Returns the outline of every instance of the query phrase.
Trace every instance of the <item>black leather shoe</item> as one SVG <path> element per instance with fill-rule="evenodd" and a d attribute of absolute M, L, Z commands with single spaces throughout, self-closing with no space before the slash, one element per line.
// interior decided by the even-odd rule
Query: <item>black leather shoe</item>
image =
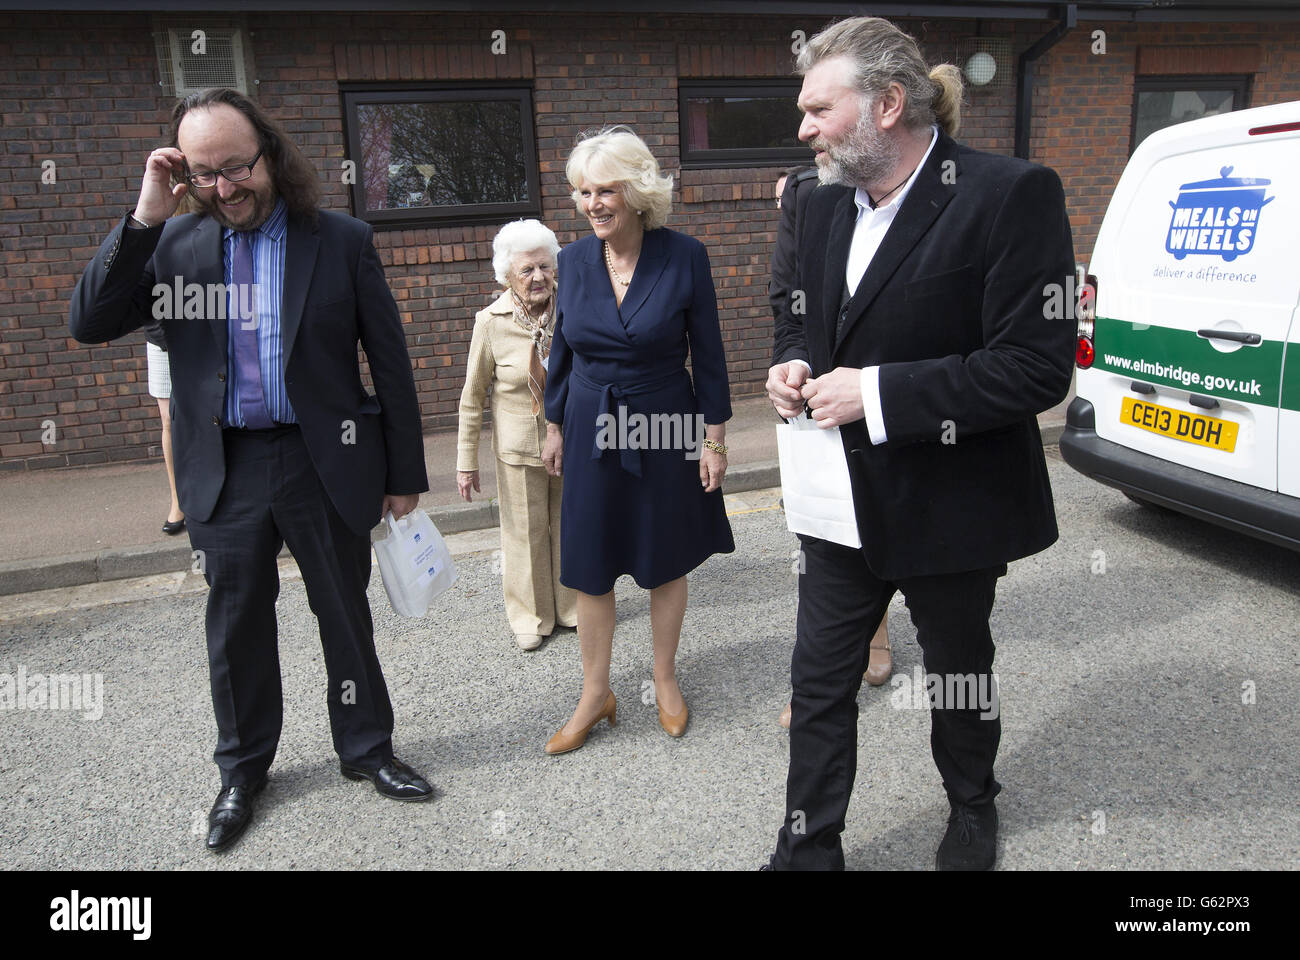
<path fill-rule="evenodd" d="M 424 801 L 433 798 L 433 788 L 428 782 L 409 766 L 394 757 L 376 770 L 367 770 L 341 762 L 340 768 L 343 775 L 352 780 L 370 780 L 378 793 L 392 799 L 406 801 Z"/>
<path fill-rule="evenodd" d="M 217 851 L 228 848 L 243 834 L 251 821 L 253 812 L 253 800 L 266 786 L 268 779 L 264 776 L 254 783 L 222 788 L 209 815 L 209 831 L 207 843 L 208 850 Z"/>
<path fill-rule="evenodd" d="M 180 521 L 166 521 L 162 527 L 162 531 L 168 535 L 174 535 L 178 534 L 186 528 L 186 522 L 183 517 Z"/>
<path fill-rule="evenodd" d="M 936 869 L 942 871 L 975 871 L 992 869 L 996 858 L 996 843 L 998 820 L 995 806 L 991 801 L 988 805 L 972 806 L 961 804 L 952 804 L 947 830 L 936 853 Z"/>

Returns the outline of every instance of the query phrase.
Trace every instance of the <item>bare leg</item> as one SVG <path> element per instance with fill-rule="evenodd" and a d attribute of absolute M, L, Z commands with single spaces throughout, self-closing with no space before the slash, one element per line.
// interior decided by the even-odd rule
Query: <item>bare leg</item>
<path fill-rule="evenodd" d="M 687 600 L 687 584 L 685 576 L 651 590 L 651 618 L 653 638 L 654 670 L 654 688 L 657 702 L 668 715 L 679 715 L 685 706 L 675 675 L 675 656 L 678 648 Z"/>
<path fill-rule="evenodd" d="M 887 628 L 887 615 L 882 619 L 869 643 L 868 666 L 862 677 L 870 686 L 881 686 L 890 678 L 893 668 Z"/>
<path fill-rule="evenodd" d="M 890 650 L 888 631 L 888 616 L 882 618 L 870 642 L 870 646 L 877 649 Z"/>
<path fill-rule="evenodd" d="M 167 517 L 168 522 L 177 522 L 185 517 L 179 505 L 174 470 L 171 437 L 171 424 L 169 412 L 170 401 L 166 399 L 158 399 L 158 403 L 162 425 L 162 436 L 161 443 L 170 490 L 171 503 Z"/>
<path fill-rule="evenodd" d="M 580 700 L 569 722 L 561 731 L 567 734 L 575 733 L 589 723 L 601 712 L 610 689 L 609 680 L 615 619 L 615 598 L 612 590 L 605 595 L 595 596 L 577 591 L 577 618 L 583 674 L 583 688 Z"/>

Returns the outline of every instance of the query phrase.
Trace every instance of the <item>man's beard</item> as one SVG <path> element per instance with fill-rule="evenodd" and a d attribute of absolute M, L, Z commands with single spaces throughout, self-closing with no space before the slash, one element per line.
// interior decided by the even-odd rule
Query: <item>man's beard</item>
<path fill-rule="evenodd" d="M 261 193 L 248 191 L 249 196 L 241 206 L 241 210 L 251 204 L 251 215 L 247 220 L 235 221 L 231 220 L 220 207 L 219 198 L 214 190 L 209 192 L 207 196 L 195 195 L 200 211 L 210 216 L 223 226 L 238 231 L 246 231 L 255 229 L 261 226 L 274 210 L 278 198 L 272 188 Z"/>
<path fill-rule="evenodd" d="M 875 124 L 870 103 L 865 101 L 857 125 L 839 145 L 826 141 L 814 142 L 812 146 L 826 150 L 822 163 L 818 165 L 818 176 L 820 184 L 839 184 L 864 188 L 872 184 L 880 184 L 893 173 L 901 159 L 902 149 L 896 140 L 884 134 Z"/>

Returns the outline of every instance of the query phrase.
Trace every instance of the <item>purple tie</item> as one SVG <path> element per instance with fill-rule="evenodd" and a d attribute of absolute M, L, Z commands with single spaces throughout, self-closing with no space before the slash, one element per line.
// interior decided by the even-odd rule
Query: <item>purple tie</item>
<path fill-rule="evenodd" d="M 232 265 L 232 296 L 235 307 L 232 345 L 238 379 L 237 401 L 246 429 L 266 429 L 275 426 L 265 406 L 259 360 L 259 343 L 254 300 L 252 251 L 249 232 L 237 232 Z M 242 316 L 244 305 L 248 305 L 251 316 Z"/>

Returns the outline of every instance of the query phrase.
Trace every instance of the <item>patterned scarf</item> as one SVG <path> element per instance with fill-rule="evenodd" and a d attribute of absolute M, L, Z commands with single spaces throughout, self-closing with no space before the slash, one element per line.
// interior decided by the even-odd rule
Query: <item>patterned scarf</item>
<path fill-rule="evenodd" d="M 545 309 L 539 317 L 533 318 L 529 313 L 523 301 L 512 288 L 511 293 L 514 309 L 513 316 L 515 321 L 530 337 L 533 348 L 530 352 L 529 377 L 529 389 L 533 399 L 532 412 L 536 416 L 542 408 L 546 383 L 546 364 L 551 349 L 552 331 L 549 329 L 553 306 L 553 296 L 548 301 Z"/>

